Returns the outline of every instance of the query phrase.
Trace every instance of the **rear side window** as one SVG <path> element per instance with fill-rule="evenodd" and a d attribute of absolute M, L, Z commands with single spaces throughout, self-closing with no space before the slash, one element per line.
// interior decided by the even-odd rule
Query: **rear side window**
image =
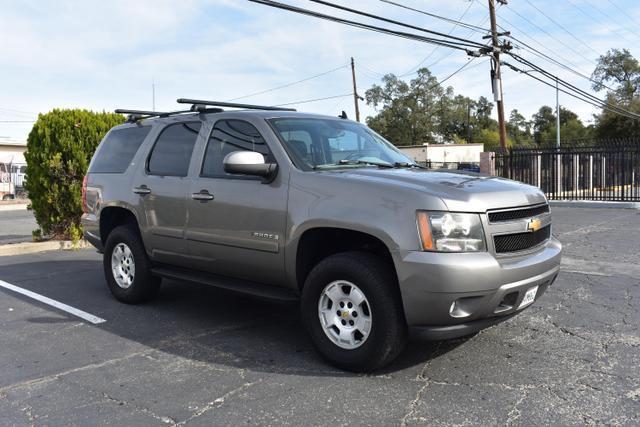
<path fill-rule="evenodd" d="M 91 173 L 123 173 L 127 169 L 136 153 L 152 127 L 148 126 L 140 126 L 138 127 L 129 127 L 120 129 L 116 129 L 109 132 L 99 149 L 89 171 Z"/>
<path fill-rule="evenodd" d="M 211 133 L 206 150 L 201 172 L 201 176 L 206 177 L 225 177 L 238 179 L 237 175 L 228 174 L 224 172 L 223 161 L 227 154 L 237 151 L 253 151 L 264 155 L 267 162 L 275 162 L 263 137 L 255 127 L 249 123 L 241 120 L 219 120 L 215 125 Z"/>
<path fill-rule="evenodd" d="M 185 177 L 188 173 L 188 169 L 193 149 L 201 126 L 201 122 L 190 122 L 188 123 L 178 123 L 168 126 L 162 131 L 155 144 L 148 161 L 148 173 L 152 175 L 171 176 Z"/>

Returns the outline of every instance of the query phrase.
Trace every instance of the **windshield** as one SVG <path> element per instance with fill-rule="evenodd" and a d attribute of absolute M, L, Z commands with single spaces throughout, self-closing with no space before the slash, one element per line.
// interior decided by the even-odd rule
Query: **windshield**
<path fill-rule="evenodd" d="M 270 119 L 270 122 L 286 147 L 295 164 L 304 170 L 313 170 L 346 167 L 365 167 L 369 166 L 386 167 L 408 167 L 417 166 L 414 162 L 403 154 L 390 143 L 367 127 L 358 123 L 338 119 L 294 118 Z"/>

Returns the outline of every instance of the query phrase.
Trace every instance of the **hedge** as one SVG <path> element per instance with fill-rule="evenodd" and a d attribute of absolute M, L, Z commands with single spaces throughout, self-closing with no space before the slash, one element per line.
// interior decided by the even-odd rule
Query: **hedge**
<path fill-rule="evenodd" d="M 80 220 L 82 213 L 81 191 L 83 178 L 87 171 L 90 160 L 99 143 L 110 128 L 124 122 L 124 117 L 118 114 L 93 112 L 81 109 L 55 109 L 48 113 L 39 115 L 28 137 L 26 157 L 27 162 L 26 181 L 25 186 L 31 201 L 30 207 L 33 211 L 40 230 L 34 231 L 34 236 L 42 234 L 53 238 L 79 240 L 82 235 Z"/>

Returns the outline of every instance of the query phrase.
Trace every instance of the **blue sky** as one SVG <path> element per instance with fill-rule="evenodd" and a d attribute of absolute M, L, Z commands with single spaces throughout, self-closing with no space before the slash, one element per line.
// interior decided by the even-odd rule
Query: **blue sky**
<path fill-rule="evenodd" d="M 113 111 L 117 107 L 150 109 L 152 105 L 151 86 L 156 81 L 156 109 L 175 109 L 175 98 L 184 97 L 227 100 L 282 85 L 343 66 L 322 77 L 257 96 L 241 99 L 245 102 L 279 104 L 351 93 L 350 70 L 346 66 L 351 56 L 356 58 L 358 84 L 362 93 L 386 73 L 405 74 L 423 61 L 440 80 L 468 61 L 464 53 L 412 41 L 396 38 L 276 10 L 242 0 L 66 1 L 0 0 L 0 136 L 25 140 L 32 123 L 5 123 L 33 120 L 37 114 L 58 107 Z M 627 48 L 640 59 L 640 3 L 636 0 L 513 0 L 498 10 L 498 23 L 530 45 L 589 76 L 593 70 L 597 56 L 614 47 Z M 555 105 L 555 91 L 512 71 L 504 71 L 505 104 L 507 113 L 515 107 L 529 118 L 542 104 Z M 480 34 L 375 0 L 332 0 L 339 3 L 466 38 L 480 39 Z M 395 0 L 399 3 L 485 27 L 488 14 L 485 0 Z M 447 82 L 456 92 L 472 97 L 491 96 L 487 61 L 477 60 Z M 353 99 L 348 96 L 296 106 L 302 110 L 334 115 L 344 110 L 353 118 Z M 527 52 L 517 52 L 583 89 L 590 89 L 590 83 Z M 596 109 L 561 94 L 561 104 L 577 112 L 587 123 Z M 346 17 L 354 17 L 301 0 L 283 0 L 287 3 Z M 364 116 L 376 113 L 371 108 L 363 106 Z"/>

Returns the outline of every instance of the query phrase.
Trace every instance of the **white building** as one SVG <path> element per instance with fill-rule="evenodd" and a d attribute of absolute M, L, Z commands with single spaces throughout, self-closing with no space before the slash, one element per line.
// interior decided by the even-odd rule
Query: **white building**
<path fill-rule="evenodd" d="M 419 146 L 402 146 L 398 147 L 403 153 L 415 161 L 422 163 L 429 161 L 435 163 L 480 163 L 480 153 L 484 151 L 484 144 L 480 143 L 478 144 L 427 144 Z"/>

